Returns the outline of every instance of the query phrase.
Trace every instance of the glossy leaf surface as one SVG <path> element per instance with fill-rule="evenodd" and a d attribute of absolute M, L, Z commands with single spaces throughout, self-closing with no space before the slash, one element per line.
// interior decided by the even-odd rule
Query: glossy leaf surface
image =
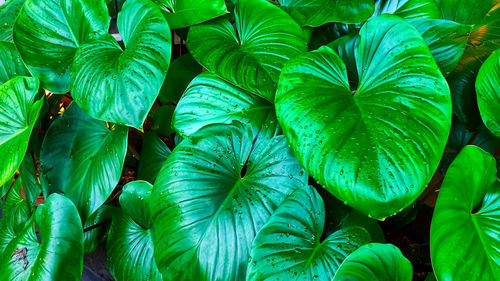
<path fill-rule="evenodd" d="M 9 42 L 0 41 L 0 85 L 17 76 L 31 76 L 29 72 L 24 65 L 18 52 L 14 44 Z"/>
<path fill-rule="evenodd" d="M 153 235 L 155 246 L 155 256 L 158 267 L 166 280 L 244 280 L 251 245 L 255 236 L 274 211 L 294 190 L 304 188 L 307 182 L 307 176 L 288 147 L 283 136 L 271 138 L 260 137 L 255 139 L 251 127 L 236 122 L 229 125 L 218 124 L 205 127 L 180 143 L 174 150 L 165 163 L 155 183 L 151 204 L 153 223 Z"/>
<path fill-rule="evenodd" d="M 500 137 L 500 48 L 490 56 L 480 68 L 476 83 L 477 99 L 478 104 L 482 119 L 487 128 L 497 137 Z"/>
<path fill-rule="evenodd" d="M 451 280 L 455 281 L 476 280 L 495 280 L 500 274 L 500 226 L 498 222 L 500 218 L 500 181 L 496 176 L 496 168 L 495 159 L 488 153 L 475 146 L 466 146 L 452 163 L 447 172 L 439 193 L 431 225 L 431 257 L 434 270 L 438 280 Z"/>
<path fill-rule="evenodd" d="M 169 26 L 154 3 L 148 0 L 129 0 L 124 5 L 118 16 L 118 29 L 125 45 L 125 52 L 111 35 L 104 36 L 95 41 L 82 45 L 77 53 L 73 64 L 71 76 L 71 88 L 72 96 L 82 109 L 91 116 L 97 119 L 130 126 L 141 129 L 145 118 L 158 95 L 166 75 L 168 68 L 171 54 L 170 31 Z"/>
<path fill-rule="evenodd" d="M 375 218 L 381 219 L 394 214 L 406 207 L 418 197 L 430 180 L 438 164 L 445 146 L 451 123 L 451 107 L 449 89 L 425 42 L 414 28 L 403 20 L 391 15 L 382 15 L 371 20 L 363 26 L 355 53 L 359 84 L 357 88 L 350 89 L 345 64 L 331 48 L 324 47 L 290 61 L 283 70 L 275 101 L 278 119 L 289 143 L 299 160 L 313 177 L 333 194 L 345 203 Z"/>
<path fill-rule="evenodd" d="M 5 41 L 12 42 L 12 31 L 15 20 L 21 9 L 23 5 L 26 0 L 8 0 L 0 6 L 0 41 Z"/>
<path fill-rule="evenodd" d="M 176 29 L 201 23 L 212 19 L 227 13 L 225 2 L 224 0 L 154 0 L 162 7 L 164 11 L 163 13 L 172 29 Z"/>

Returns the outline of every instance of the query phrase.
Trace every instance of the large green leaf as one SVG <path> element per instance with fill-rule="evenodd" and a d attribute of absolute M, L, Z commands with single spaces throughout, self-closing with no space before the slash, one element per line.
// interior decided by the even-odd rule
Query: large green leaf
<path fill-rule="evenodd" d="M 124 186 L 123 191 L 120 197 L 120 203 L 122 210 L 114 216 L 107 244 L 107 262 L 111 273 L 117 281 L 125 280 L 144 281 L 155 280 L 162 281 L 162 277 L 155 263 L 153 253 L 153 245 L 150 228 L 151 224 L 149 213 L 149 207 L 152 185 L 144 181 L 134 181 Z"/>
<path fill-rule="evenodd" d="M 214 20 L 206 23 L 191 27 L 187 39 L 187 46 L 194 58 L 207 69 L 226 80 L 272 101 L 274 96 L 281 69 L 285 62 L 306 50 L 307 44 L 300 26 L 284 11 L 265 0 L 241 0 L 236 3 L 235 11 L 237 34 L 230 22 L 223 18 Z"/>
<path fill-rule="evenodd" d="M 439 7 L 442 13 L 443 18 L 451 20 L 459 23 L 468 24 L 476 24 L 479 22 L 476 20 L 483 18 L 485 14 L 487 14 L 491 8 L 500 2 L 499 0 L 485 0 L 481 1 L 473 0 L 440 0 Z"/>
<path fill-rule="evenodd" d="M 369 280 L 374 281 L 411 281 L 413 273 L 411 263 L 402 254 L 398 248 L 390 244 L 379 244 L 375 243 L 365 245 L 359 248 L 347 257 L 338 270 L 333 281 L 365 281 Z"/>
<path fill-rule="evenodd" d="M 289 13 L 300 25 L 317 27 L 328 22 L 357 23 L 362 22 L 371 17 L 374 11 L 374 0 L 327 0 L 278 0 L 277 2 L 281 8 Z"/>
<path fill-rule="evenodd" d="M 313 177 L 333 194 L 345 203 L 375 218 L 381 219 L 394 214 L 406 207 L 417 198 L 429 182 L 437 167 L 445 146 L 451 123 L 451 107 L 449 89 L 426 44 L 415 29 L 405 21 L 392 15 L 381 15 L 367 22 L 360 31 L 360 39 L 355 51 L 355 59 L 359 76 L 359 86 L 353 89 L 349 87 L 345 65 L 337 54 L 327 46 L 290 61 L 283 70 L 275 100 L 278 119 L 289 143 L 299 160 Z"/>
<path fill-rule="evenodd" d="M 29 72 L 24 65 L 18 52 L 14 44 L 10 42 L 0 41 L 0 85 L 17 76 L 31 76 Z"/>
<path fill-rule="evenodd" d="M 436 19 L 441 18 L 440 12 L 438 6 L 434 0 L 376 0 L 375 4 L 375 8 L 374 17 L 383 14 L 393 14 L 405 19 L 427 18 L 432 19 Z"/>
<path fill-rule="evenodd" d="M 145 180 L 153 184 L 159 172 L 165 161 L 171 152 L 165 143 L 154 133 L 148 132 L 143 135 L 142 140 L 142 144 L 140 158 L 138 166 L 137 178 L 141 180 Z"/>
<path fill-rule="evenodd" d="M 275 132 L 277 129 L 277 123 L 274 106 L 271 102 L 252 93 L 229 83 L 215 75 L 208 72 L 204 72 L 195 78 L 189 86 L 176 107 L 172 123 L 175 128 L 181 135 L 186 136 L 193 134 L 202 127 L 210 124 L 221 123 L 230 123 L 234 120 L 251 124 L 257 129 L 263 129 Z"/>
<path fill-rule="evenodd" d="M 496 168 L 495 159 L 486 152 L 475 146 L 465 146 L 449 168 L 440 190 L 431 224 L 431 257 L 434 270 L 438 280 L 442 281 L 489 280 L 495 280 L 500 274 L 500 223 L 500 181 L 496 176 Z"/>
<path fill-rule="evenodd" d="M 69 90 L 70 72 L 74 56 L 78 47 L 88 40 L 107 33 L 109 24 L 109 18 L 104 0 L 95 0 L 91 1 L 81 0 L 26 0 L 24 5 L 15 22 L 13 33 L 13 38 L 24 62 L 33 75 L 39 78 L 44 88 L 56 93 L 64 93 Z"/>
<path fill-rule="evenodd" d="M 4 84 L 0 85 L 0 155 L 2 155 L 2 160 L 0 163 L 0 185 L 2 185 L 12 178 L 15 172 L 19 167 L 27 150 L 29 139 L 33 128 L 38 118 L 43 103 L 43 99 L 36 101 L 40 81 L 36 78 L 20 77 L 15 77 Z"/>
<path fill-rule="evenodd" d="M 172 29 L 176 29 L 193 25 L 207 21 L 227 13 L 227 12 L 224 0 L 153 0 L 163 7 L 163 13 Z"/>
<path fill-rule="evenodd" d="M 478 106 L 483 120 L 486 126 L 495 136 L 500 137 L 500 49 L 499 49 L 493 53 L 480 68 L 476 84 Z"/>
<path fill-rule="evenodd" d="M 35 214 L 8 244 L 0 256 L 0 279 L 13 281 L 58 280 L 80 280 L 83 268 L 83 230 L 77 210 L 70 200 L 60 194 L 53 194 L 47 198 L 46 202 L 38 207 Z"/>
<path fill-rule="evenodd" d="M 167 160 L 156 180 L 151 199 L 155 256 L 158 267 L 166 280 L 226 280 L 244 280 L 251 244 L 255 236 L 274 211 L 294 190 L 304 188 L 307 183 L 307 175 L 289 149 L 283 136 L 268 138 L 261 135 L 256 139 L 251 127 L 237 122 L 231 124 L 219 124 L 207 126 L 182 141 L 174 150 Z"/>
<path fill-rule="evenodd" d="M 0 41 L 8 41 L 12 42 L 12 33 L 13 27 L 15 20 L 21 9 L 23 5 L 26 0 L 8 0 L 0 6 Z M 2 60 L 0 58 L 0 63 Z"/>
<path fill-rule="evenodd" d="M 168 24 L 155 4 L 149 0 L 127 0 L 119 14 L 117 23 L 121 36 L 126 47 L 124 52 L 114 38 L 109 34 L 91 42 L 82 45 L 76 54 L 71 73 L 71 94 L 80 107 L 92 117 L 102 120 L 135 127 L 141 129 L 144 121 L 160 90 L 168 69 L 171 53 L 170 30 Z"/>
<path fill-rule="evenodd" d="M 75 203 L 83 222 L 102 205 L 109 196 L 117 184 L 120 178 L 126 152 L 128 131 L 126 127 L 111 124 L 91 118 L 76 104 L 71 104 L 65 112 L 52 123 L 43 141 L 40 164 L 40 178 L 45 196 L 54 193 L 63 193 Z"/>
<path fill-rule="evenodd" d="M 338 230 L 321 241 L 325 220 L 325 209 L 323 201 L 318 193 L 311 186 L 306 189 L 296 190 L 276 211 L 258 234 L 253 243 L 247 276 L 247 281 L 282 280 L 306 280 L 331 281 L 342 261 L 352 252 L 362 245 L 371 241 L 367 231 L 360 227 L 348 227 Z"/>

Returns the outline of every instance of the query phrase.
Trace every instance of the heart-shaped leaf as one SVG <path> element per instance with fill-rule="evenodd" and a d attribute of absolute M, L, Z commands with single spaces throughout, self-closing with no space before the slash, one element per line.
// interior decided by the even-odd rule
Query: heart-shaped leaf
<path fill-rule="evenodd" d="M 27 150 L 29 140 L 33 127 L 39 116 L 43 102 L 42 98 L 36 102 L 39 85 L 39 80 L 36 78 L 20 77 L 15 77 L 4 84 L 0 85 L 0 155 L 2 155 L 2 160 L 0 163 L 0 185 L 2 185 L 11 179 L 15 172 L 19 167 Z"/>
<path fill-rule="evenodd" d="M 21 192 L 22 184 L 22 179 L 17 178 L 14 183 L 9 189 L 8 193 L 6 194 L 5 201 L 1 200 L 0 201 L 2 212 L 0 220 L 0 228 L 4 230 L 0 235 L 1 239 L 0 240 L 0 254 L 4 251 L 13 236 L 5 234 L 11 229 L 14 235 L 23 228 L 26 221 L 31 217 L 32 211 L 31 204 L 22 198 Z"/>
<path fill-rule="evenodd" d="M 387 281 L 411 281 L 413 274 L 412 266 L 409 260 L 405 258 L 398 248 L 390 244 L 382 244 L 375 243 L 371 244 L 367 244 L 359 248 L 348 256 L 341 265 L 334 277 L 333 281 L 364 281 L 368 280 Z"/>
<path fill-rule="evenodd" d="M 64 93 L 69 90 L 70 72 L 74 56 L 78 47 L 88 40 L 107 33 L 109 24 L 109 17 L 104 0 L 26 0 L 16 20 L 13 31 L 13 38 L 24 62 L 33 75 L 39 78 L 44 88 L 56 93 Z"/>
<path fill-rule="evenodd" d="M 281 70 L 286 61 L 307 50 L 307 44 L 300 26 L 285 12 L 278 7 L 264 0 L 241 0 L 236 3 L 235 10 L 237 34 L 229 21 L 221 18 L 206 23 L 191 27 L 187 39 L 187 46 L 194 58 L 207 69 L 231 83 L 258 94 L 272 102 Z"/>
<path fill-rule="evenodd" d="M 253 243 L 246 280 L 250 281 L 279 280 L 306 280 L 331 281 L 342 261 L 352 252 L 363 244 L 370 242 L 370 237 L 367 231 L 360 227 L 348 227 L 341 229 L 321 240 L 325 221 L 325 209 L 322 198 L 311 186 L 306 189 L 295 190 L 276 211 L 257 235 Z"/>
<path fill-rule="evenodd" d="M 375 218 L 381 219 L 393 215 L 413 202 L 427 185 L 439 163 L 447 138 L 451 123 L 451 107 L 449 89 L 425 42 L 414 28 L 404 20 L 391 15 L 381 15 L 367 22 L 360 31 L 360 39 L 355 51 L 355 60 L 359 77 L 359 86 L 353 89 L 349 87 L 345 65 L 337 54 L 327 46 L 290 61 L 283 70 L 275 100 L 278 119 L 289 143 L 299 160 L 314 178 L 334 195 L 345 203 Z"/>
<path fill-rule="evenodd" d="M 153 0 L 163 7 L 163 13 L 172 29 L 176 29 L 193 25 L 207 21 L 227 13 L 227 12 L 224 0 Z"/>
<path fill-rule="evenodd" d="M 69 280 L 80 281 L 83 268 L 83 230 L 77 210 L 70 200 L 60 194 L 53 194 L 47 198 L 45 203 L 38 207 L 35 214 L 26 224 L 23 229 L 14 236 L 0 255 L 0 279 L 17 281 L 28 280 Z"/>
<path fill-rule="evenodd" d="M 500 274 L 500 252 L 498 247 L 500 239 L 500 180 L 496 176 L 496 166 L 495 159 L 488 153 L 475 146 L 465 146 L 450 166 L 440 189 L 431 224 L 431 257 L 434 270 L 438 280 L 452 280 L 456 281 L 475 280 L 495 280 Z"/>
<path fill-rule="evenodd" d="M 488 58 L 480 68 L 476 83 L 477 99 L 479 108 L 483 121 L 488 129 L 497 137 L 500 137 L 500 48 Z"/>
<path fill-rule="evenodd" d="M 374 1 L 370 0 L 298 0 L 278 0 L 277 2 L 281 8 L 289 13 L 300 25 L 317 27 L 329 22 L 356 23 L 362 22 L 369 18 L 374 13 Z"/>
<path fill-rule="evenodd" d="M 128 0 L 119 14 L 117 23 L 120 34 L 126 47 L 124 52 L 111 35 L 104 36 L 99 39 L 81 46 L 76 54 L 71 74 L 71 94 L 80 107 L 92 117 L 102 120 L 135 127 L 140 129 L 150 109 L 158 95 L 167 72 L 171 54 L 170 31 L 168 24 L 155 4 L 149 0 Z"/>
<path fill-rule="evenodd" d="M 244 280 L 251 244 L 255 236 L 274 211 L 294 190 L 304 188 L 307 182 L 307 175 L 289 149 L 283 136 L 268 138 L 261 136 L 255 138 L 251 127 L 236 122 L 232 124 L 215 124 L 203 128 L 181 142 L 174 150 L 167 160 L 156 180 L 151 199 L 155 256 L 158 267 L 166 280 Z"/>
<path fill-rule="evenodd" d="M 27 0 L 8 0 L 0 6 L 0 41 L 7 41 L 12 42 L 12 31 L 15 20 L 24 3 Z M 0 59 L 1 64 L 2 59 Z"/>
<path fill-rule="evenodd" d="M 109 196 L 119 181 L 121 174 L 127 147 L 127 128 L 91 118 L 73 102 L 63 114 L 54 121 L 49 128 L 43 142 L 40 159 L 40 178 L 45 196 L 54 193 L 63 193 L 74 202 L 78 209 L 83 222 L 102 205 Z"/>
<path fill-rule="evenodd" d="M 150 228 L 151 224 L 149 209 L 150 197 L 153 186 L 145 181 L 134 181 L 124 186 L 123 191 L 120 197 L 120 203 L 122 210 L 114 216 L 107 244 L 107 263 L 112 274 L 116 280 L 131 280 L 144 281 L 155 280 L 162 281 L 162 277 L 155 263 L 153 253 L 153 245 Z"/>
<path fill-rule="evenodd" d="M 142 145 L 140 158 L 138 166 L 138 171 L 137 175 L 138 179 L 145 180 L 153 184 L 159 172 L 165 161 L 171 152 L 165 143 L 154 133 L 148 132 L 143 135 L 142 140 Z"/>
<path fill-rule="evenodd" d="M 230 123 L 234 120 L 251 124 L 258 129 L 264 129 L 274 133 L 277 129 L 277 122 L 274 107 L 272 103 L 250 92 L 233 85 L 215 75 L 208 72 L 204 72 L 195 78 L 186 90 L 184 94 L 176 107 L 172 123 L 175 129 L 183 136 L 188 136 L 194 133 L 202 127 L 210 124 L 221 123 Z"/>
<path fill-rule="evenodd" d="M 0 85 L 17 76 L 31 76 L 29 72 L 24 65 L 18 52 L 13 43 L 9 42 L 0 41 Z"/>

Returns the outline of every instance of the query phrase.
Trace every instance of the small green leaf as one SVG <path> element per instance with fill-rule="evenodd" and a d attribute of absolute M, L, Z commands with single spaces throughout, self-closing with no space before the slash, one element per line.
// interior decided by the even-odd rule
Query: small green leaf
<path fill-rule="evenodd" d="M 500 218 L 500 181 L 496 176 L 496 165 L 495 160 L 490 154 L 475 146 L 466 146 L 452 163 L 447 172 L 439 193 L 432 220 L 430 245 L 433 268 L 438 280 L 452 280 L 456 281 L 477 280 L 495 280 L 500 274 L 500 253 L 497 248 L 500 243 L 500 226 L 498 222 Z"/>
<path fill-rule="evenodd" d="M 36 173 L 32 155 L 29 153 L 27 153 L 24 158 L 19 168 L 20 178 L 22 179 L 23 185 L 24 194 L 26 195 L 26 198 L 30 205 L 33 205 L 42 192 L 41 184 L 39 182 Z"/>
<path fill-rule="evenodd" d="M 160 90 L 168 69 L 171 53 L 170 30 L 168 24 L 155 4 L 148 0 L 127 0 L 119 14 L 117 25 L 126 48 L 124 52 L 114 38 L 109 34 L 98 39 L 80 46 L 74 60 L 71 75 L 71 93 L 78 105 L 93 118 L 142 129 L 142 125 Z"/>
<path fill-rule="evenodd" d="M 161 275 L 155 263 L 153 253 L 153 245 L 150 228 L 151 224 L 149 213 L 149 207 L 152 185 L 143 181 L 133 181 L 124 186 L 120 199 L 121 211 L 114 215 L 107 244 L 107 262 L 111 273 L 116 280 L 155 281 L 159 281 L 163 280 Z"/>
<path fill-rule="evenodd" d="M 2 160 L 0 163 L 0 185 L 2 185 L 11 179 L 15 172 L 19 168 L 27 150 L 29 139 L 36 121 L 39 116 L 43 102 L 43 99 L 36 101 L 40 81 L 36 78 L 20 77 L 15 77 L 4 84 L 0 85 L 0 155 L 2 155 Z"/>
<path fill-rule="evenodd" d="M 84 254 L 90 253 L 96 250 L 99 245 L 103 243 L 106 239 L 108 235 L 111 219 L 113 215 L 117 212 L 118 208 L 110 206 L 105 204 L 98 208 L 90 217 L 86 219 L 83 225 L 84 229 L 89 228 L 95 226 L 99 226 L 95 228 L 88 230 L 84 232 Z"/>
<path fill-rule="evenodd" d="M 411 281 L 413 274 L 412 266 L 409 260 L 405 258 L 401 252 L 396 246 L 389 244 L 370 243 L 359 248 L 347 257 L 342 264 L 334 277 L 333 281 L 365 281 L 369 280 L 378 281 Z"/>
<path fill-rule="evenodd" d="M 235 11 L 237 34 L 229 21 L 222 18 L 191 27 L 187 39 L 187 46 L 194 58 L 208 70 L 233 84 L 257 94 L 273 102 L 273 100 L 281 69 L 286 61 L 307 50 L 307 43 L 301 28 L 287 13 L 265 0 L 241 0 L 236 3 Z"/>
<path fill-rule="evenodd" d="M 225 2 L 224 0 L 153 0 L 161 7 L 163 8 L 163 13 L 172 29 L 177 29 L 201 23 L 218 17 L 227 13 Z"/>
<path fill-rule="evenodd" d="M 362 245 L 370 241 L 370 237 L 367 231 L 360 227 L 348 227 L 341 229 L 321 240 L 325 221 L 325 209 L 322 198 L 311 186 L 306 189 L 299 189 L 292 193 L 274 213 L 255 238 L 250 256 L 246 281 L 255 281 L 288 280 L 292 281 L 305 280 L 331 281 L 341 263 L 349 254 Z"/>
<path fill-rule="evenodd" d="M 180 143 L 168 158 L 156 180 L 151 199 L 151 213 L 153 220 L 153 234 L 156 262 L 165 280 L 197 280 L 201 281 L 224 280 L 244 280 L 251 245 L 255 236 L 274 211 L 294 190 L 304 188 L 307 183 L 307 176 L 288 147 L 283 136 L 269 138 L 259 135 L 256 139 L 251 127 L 236 122 L 232 124 L 217 124 L 204 127 Z"/>
<path fill-rule="evenodd" d="M 393 215 L 407 206 L 416 199 L 428 184 L 438 165 L 445 146 L 451 123 L 451 106 L 449 89 L 426 44 L 417 31 L 404 20 L 392 15 L 382 15 L 368 21 L 361 30 L 359 42 L 354 52 L 359 84 L 354 88 L 350 87 L 345 64 L 337 54 L 327 46 L 306 54 L 289 62 L 283 70 L 275 100 L 278 119 L 290 145 L 301 163 L 316 180 L 340 200 L 374 218 L 380 219 Z"/>
<path fill-rule="evenodd" d="M 498 49 L 484 62 L 479 71 L 476 82 L 477 100 L 482 119 L 487 128 L 497 137 L 500 137 L 500 49 Z"/>
<path fill-rule="evenodd" d="M 14 42 L 24 62 L 33 75 L 39 78 L 43 88 L 56 93 L 64 93 L 69 91 L 70 73 L 72 63 L 77 49 L 86 41 L 107 33 L 109 24 L 109 17 L 104 0 L 74 0 L 70 1 L 62 0 L 26 0 L 15 22 L 13 33 Z"/>
<path fill-rule="evenodd" d="M 94 119 L 87 115 L 77 104 L 73 103 L 51 124 L 43 142 L 40 159 L 40 178 L 45 196 L 54 193 L 63 193 L 75 203 L 83 222 L 102 205 L 112 192 L 120 178 L 126 153 L 128 129 L 119 125 L 109 124 L 109 129 L 106 122 Z"/>
<path fill-rule="evenodd" d="M 0 255 L 0 279 L 16 281 L 31 280 L 60 280 L 79 281 L 82 275 L 83 265 L 83 230 L 77 210 L 70 200 L 60 194 L 53 194 L 47 198 L 45 203 L 38 207 L 35 214 L 26 224 L 23 229 L 14 235 Z M 39 235 L 35 232 L 35 225 Z"/>
<path fill-rule="evenodd" d="M 268 130 L 273 133 L 277 131 L 277 122 L 273 103 L 250 92 L 229 83 L 215 75 L 209 72 L 203 72 L 192 81 L 176 107 L 172 123 L 176 130 L 183 136 L 189 136 L 204 126 L 217 123 L 230 123 L 235 120 L 245 123 L 251 124 L 258 130 L 263 129 Z"/>

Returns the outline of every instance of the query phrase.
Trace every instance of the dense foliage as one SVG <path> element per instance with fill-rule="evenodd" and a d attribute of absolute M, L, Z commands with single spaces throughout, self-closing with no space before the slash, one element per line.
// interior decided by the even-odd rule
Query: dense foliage
<path fill-rule="evenodd" d="M 450 281 L 500 280 L 500 8 L 499 0 L 90 0 L 7 0 L 0 8 L 0 280 L 81 280 L 84 256 L 105 245 L 108 270 L 115 280 L 237 281 L 290 280 L 340 281 L 355 280 L 429 280 Z"/>

